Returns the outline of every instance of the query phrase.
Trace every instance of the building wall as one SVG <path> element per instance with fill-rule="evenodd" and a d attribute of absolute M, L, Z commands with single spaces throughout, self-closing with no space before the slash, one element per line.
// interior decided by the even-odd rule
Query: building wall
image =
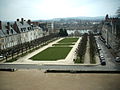
<path fill-rule="evenodd" d="M 43 29 L 36 25 L 34 25 L 30 24 L 30 20 L 29 23 L 26 21 L 25 20 L 23 24 L 20 23 L 22 22 L 18 20 L 14 23 L 12 24 L 14 25 L 10 25 L 10 23 L 8 24 L 12 27 L 9 28 L 12 29 L 16 32 L 16 34 L 12 34 L 8 35 L 6 34 L 4 37 L 0 38 L 0 49 L 6 49 L 14 46 L 17 45 L 27 42 L 30 42 L 31 41 L 50 34 L 49 33 L 49 32 L 45 30 L 44 32 Z M 48 26 L 50 28 L 52 28 L 50 23 Z M 4 29 L 5 31 L 8 29 Z"/>
<path fill-rule="evenodd" d="M 118 39 L 117 40 L 117 35 L 120 31 L 120 30 L 118 30 L 116 29 L 116 25 L 119 24 L 120 24 L 119 19 L 114 19 L 110 18 L 110 19 L 105 20 L 102 28 L 102 36 L 105 40 L 107 45 L 108 43 L 114 51 L 116 51 L 116 47 L 117 43 L 116 43 Z M 118 25 L 118 26 L 119 26 L 120 25 Z"/>

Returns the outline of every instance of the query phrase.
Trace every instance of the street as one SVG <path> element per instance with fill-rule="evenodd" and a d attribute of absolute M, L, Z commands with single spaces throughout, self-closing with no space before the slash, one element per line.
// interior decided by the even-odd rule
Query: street
<path fill-rule="evenodd" d="M 110 51 L 110 49 L 108 49 L 105 45 L 99 38 L 100 37 L 96 37 L 97 42 L 99 45 L 101 49 L 101 51 L 103 54 L 106 61 L 106 66 L 104 66 L 109 68 L 114 67 L 120 67 L 120 66 L 117 62 L 116 63 L 114 58 Z"/>

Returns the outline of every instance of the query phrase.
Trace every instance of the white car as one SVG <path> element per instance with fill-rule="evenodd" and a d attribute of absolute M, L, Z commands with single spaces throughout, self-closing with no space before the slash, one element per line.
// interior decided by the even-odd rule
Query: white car
<path fill-rule="evenodd" d="M 3 56 L 0 56 L 0 58 L 3 58 Z"/>
<path fill-rule="evenodd" d="M 120 62 L 120 57 L 116 57 L 115 61 L 118 62 Z"/>

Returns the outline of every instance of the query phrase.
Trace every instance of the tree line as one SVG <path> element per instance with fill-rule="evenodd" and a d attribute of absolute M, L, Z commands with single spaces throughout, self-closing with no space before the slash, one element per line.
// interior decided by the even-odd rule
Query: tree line
<path fill-rule="evenodd" d="M 78 48 L 76 50 L 77 56 L 77 60 L 75 62 L 79 63 L 83 63 L 84 61 L 84 57 L 86 52 L 86 48 L 88 37 L 87 39 L 88 35 L 86 32 L 82 37 L 82 38 L 79 44 L 78 43 Z"/>
<path fill-rule="evenodd" d="M 1 50 L 0 51 L 0 55 L 2 55 L 4 60 L 5 58 L 7 60 L 8 57 L 12 57 L 12 60 L 15 54 L 18 56 L 21 52 L 22 55 L 25 51 L 26 52 L 31 49 L 34 48 L 38 47 L 40 44 L 44 43 L 48 42 L 47 41 L 59 36 L 59 34 L 52 34 L 36 39 L 29 42 L 22 43 L 17 45 L 10 48 L 5 49 Z"/>
<path fill-rule="evenodd" d="M 95 63 L 95 57 L 97 50 L 97 46 L 95 38 L 93 34 L 91 33 L 90 32 L 89 38 L 89 42 L 90 48 L 89 53 L 90 51 L 90 63 Z"/>

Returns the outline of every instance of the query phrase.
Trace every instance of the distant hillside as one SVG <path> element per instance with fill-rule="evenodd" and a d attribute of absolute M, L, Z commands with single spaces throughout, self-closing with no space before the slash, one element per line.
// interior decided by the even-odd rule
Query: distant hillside
<path fill-rule="evenodd" d="M 67 20 L 73 19 L 86 20 L 101 20 L 99 21 L 104 20 L 105 17 L 103 16 L 93 17 L 89 17 L 81 16 L 79 17 L 70 17 L 60 18 L 56 18 L 45 20 L 32 20 L 35 21 L 41 21 L 39 22 L 43 21 L 42 22 L 50 21 L 54 21 Z"/>
<path fill-rule="evenodd" d="M 104 16 L 92 17 L 87 17 L 82 16 L 78 17 L 74 17 L 62 18 L 55 18 L 50 20 L 57 21 L 58 21 L 62 19 L 66 20 L 70 19 L 74 19 L 87 20 L 104 20 Z"/>

